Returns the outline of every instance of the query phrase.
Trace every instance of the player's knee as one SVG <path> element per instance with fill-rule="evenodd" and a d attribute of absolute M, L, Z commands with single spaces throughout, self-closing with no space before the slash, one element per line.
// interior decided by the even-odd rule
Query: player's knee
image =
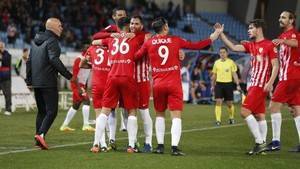
<path fill-rule="evenodd" d="M 181 118 L 181 111 L 170 111 L 172 119 L 175 118 Z"/>
<path fill-rule="evenodd" d="M 248 109 L 243 107 L 242 106 L 240 115 L 244 118 L 245 118 L 251 114 L 251 111 Z"/>
<path fill-rule="evenodd" d="M 265 120 L 265 114 L 261 113 L 259 114 L 255 114 L 255 117 L 257 121 L 261 121 Z"/>
<path fill-rule="evenodd" d="M 280 111 L 281 105 L 280 103 L 272 102 L 270 104 L 270 112 L 273 113 L 278 113 Z"/>
<path fill-rule="evenodd" d="M 216 104 L 217 106 L 221 106 L 222 104 L 222 100 L 220 99 L 216 99 Z"/>

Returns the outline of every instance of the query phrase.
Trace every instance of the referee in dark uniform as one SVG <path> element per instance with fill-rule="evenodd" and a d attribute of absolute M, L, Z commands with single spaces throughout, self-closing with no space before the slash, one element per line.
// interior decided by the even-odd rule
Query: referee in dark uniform
<path fill-rule="evenodd" d="M 236 71 L 237 73 L 237 67 L 233 60 L 231 60 L 228 56 L 228 49 L 225 47 L 221 47 L 219 51 L 220 59 L 216 60 L 214 64 L 212 74 L 213 72 L 212 79 L 212 89 L 213 89 L 215 93 L 216 107 L 215 105 L 216 125 L 220 127 L 221 123 L 222 106 L 223 98 L 226 103 L 228 108 L 229 116 L 229 124 L 234 124 L 234 115 L 233 94 L 234 89 L 233 78 L 235 82 L 237 87 L 237 90 L 240 90 L 239 80 Z"/>
<path fill-rule="evenodd" d="M 32 44 L 29 59 L 26 65 L 26 69 L 27 75 L 26 82 L 28 86 L 33 88 L 37 105 L 38 111 L 36 119 L 36 133 L 35 138 L 37 146 L 41 147 L 43 149 L 48 149 L 48 146 L 45 141 L 45 136 L 55 119 L 58 111 L 58 91 L 57 84 L 58 72 L 67 79 L 72 79 L 72 74 L 68 71 L 59 58 L 61 52 L 58 39 L 61 35 L 63 29 L 60 20 L 56 18 L 49 18 L 46 23 L 46 31 L 39 33 L 35 36 L 34 41 Z"/>

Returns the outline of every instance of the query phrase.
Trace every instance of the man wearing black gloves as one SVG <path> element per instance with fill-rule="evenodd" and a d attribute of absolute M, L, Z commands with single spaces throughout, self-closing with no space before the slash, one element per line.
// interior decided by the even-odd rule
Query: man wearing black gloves
<path fill-rule="evenodd" d="M 48 145 L 45 141 L 45 136 L 52 124 L 56 117 L 58 110 L 58 93 L 57 82 L 58 72 L 67 79 L 71 81 L 72 75 L 66 68 L 59 58 L 61 52 L 58 39 L 61 35 L 63 29 L 60 20 L 56 18 L 49 18 L 46 22 L 46 31 L 39 33 L 35 36 L 34 41 L 32 44 L 29 59 L 27 63 L 27 75 L 26 82 L 29 87 L 34 89 L 35 96 L 38 112 L 36 119 L 36 136 L 35 134 L 36 145 L 43 149 L 48 149 Z"/>

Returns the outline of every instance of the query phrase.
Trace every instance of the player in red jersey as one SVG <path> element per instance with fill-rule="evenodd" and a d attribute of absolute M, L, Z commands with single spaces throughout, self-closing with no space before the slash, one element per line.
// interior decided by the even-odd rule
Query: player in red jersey
<path fill-rule="evenodd" d="M 156 112 L 156 122 L 155 124 L 158 146 L 154 153 L 164 153 L 164 148 L 165 116 L 165 110 L 168 108 L 171 114 L 172 120 L 171 135 L 172 133 L 172 155 L 178 156 L 184 155 L 177 147 L 179 143 L 181 135 L 181 114 L 183 107 L 183 96 L 181 83 L 180 68 L 179 51 L 181 48 L 192 49 L 201 49 L 211 44 L 213 40 L 217 39 L 218 35 L 217 31 L 210 36 L 212 38 L 197 42 L 190 42 L 176 36 L 172 36 L 168 35 L 169 29 L 167 21 L 163 18 L 158 18 L 153 21 L 152 26 L 156 34 L 144 43 L 142 47 L 136 54 L 136 58 L 138 59 L 146 55 L 149 57 L 152 70 L 153 84 L 153 89 L 154 105 Z"/>
<path fill-rule="evenodd" d="M 97 118 L 101 111 L 102 105 L 102 101 L 104 90 L 104 88 L 106 84 L 108 74 L 110 70 L 110 66 L 108 60 L 108 56 L 107 47 L 95 45 L 91 45 L 87 50 L 84 57 L 81 60 L 80 67 L 87 68 L 91 68 L 92 70 L 92 93 L 93 103 L 94 109 L 96 113 L 96 118 Z M 94 143 L 98 149 L 98 151 L 105 152 L 107 151 L 107 146 L 105 140 L 105 134 L 103 133 L 101 137 L 97 135 L 97 136 L 94 137 L 99 137 L 98 140 L 100 140 L 101 150 L 100 149 L 99 142 L 95 143 Z"/>
<path fill-rule="evenodd" d="M 145 55 L 143 58 L 137 61 L 136 60 L 135 72 L 135 76 L 137 83 L 138 89 L 137 87 L 138 93 L 138 108 L 142 119 L 144 124 L 144 128 L 145 140 L 143 150 L 143 152 L 151 152 L 152 150 L 152 136 L 153 124 L 150 114 L 149 110 L 150 90 L 149 68 L 149 60 Z M 130 21 L 130 32 L 135 33 L 135 36 L 138 36 L 141 45 L 144 43 L 145 39 L 149 38 L 151 35 L 148 33 L 143 31 L 143 24 L 141 16 L 133 16 Z"/>
<path fill-rule="evenodd" d="M 79 66 L 80 62 L 80 57 L 78 57 L 74 60 L 73 69 L 73 73 L 74 77 L 77 77 L 76 81 L 72 82 L 71 81 L 71 86 L 73 97 L 73 104 L 68 111 L 65 119 L 61 127 L 60 126 L 60 131 L 72 131 L 76 130 L 68 126 L 70 122 L 76 113 L 82 103 L 83 104 L 82 108 L 83 120 L 83 125 L 82 130 L 85 131 L 94 131 L 95 129 L 89 125 L 88 120 L 89 120 L 90 102 L 89 97 L 87 93 L 87 83 L 90 71 L 90 70 L 85 69 L 81 69 Z M 84 53 L 83 51 L 82 56 Z"/>
<path fill-rule="evenodd" d="M 144 129 L 145 139 L 144 146 L 142 151 L 145 152 L 151 152 L 152 150 L 152 127 L 153 129 L 152 121 L 149 110 L 150 91 L 150 87 L 149 70 L 150 69 L 149 65 L 149 61 L 148 57 L 144 56 L 144 57 L 136 62 L 135 69 L 135 78 L 137 83 L 138 97 L 138 108 L 141 115 L 141 117 L 144 123 Z M 141 16 L 133 16 L 130 20 L 130 32 L 134 33 L 140 40 L 139 40 L 141 45 L 144 43 L 145 39 L 149 38 L 152 35 L 142 30 L 144 27 L 143 23 L 142 18 Z"/>
<path fill-rule="evenodd" d="M 294 109 L 293 114 L 300 142 L 300 75 L 300 68 L 293 64 L 299 60 L 298 52 L 298 48 L 299 44 L 297 36 L 298 33 L 295 29 L 295 16 L 293 12 L 287 11 L 283 11 L 280 16 L 279 21 L 280 26 L 283 30 L 283 32 L 278 38 L 273 40 L 273 43 L 279 47 L 279 59 L 280 63 L 279 76 L 279 82 L 276 87 L 270 104 L 271 117 L 272 121 L 272 129 L 273 137 L 272 142 L 268 146 L 269 151 L 280 150 L 280 141 L 281 125 L 282 119 L 280 110 L 283 104 L 286 103 Z M 300 152 L 300 144 L 290 151 L 296 152 Z"/>
<path fill-rule="evenodd" d="M 251 54 L 251 80 L 247 95 L 242 105 L 241 111 L 241 115 L 245 120 L 251 132 L 255 139 L 255 147 L 247 154 L 251 155 L 255 154 L 259 154 L 266 151 L 266 143 L 265 143 L 267 132 L 267 124 L 265 118 L 265 100 L 269 92 L 272 91 L 274 82 L 278 73 L 278 67 L 277 50 L 275 46 L 271 41 L 264 38 L 263 30 L 264 26 L 264 21 L 260 19 L 256 19 L 251 21 L 248 28 L 248 36 L 254 41 L 246 42 L 241 44 L 235 45 L 226 37 L 224 33 L 221 33 L 221 39 L 231 50 L 239 52 L 245 52 Z M 222 26 L 220 24 L 216 24 L 217 27 Z"/>
<path fill-rule="evenodd" d="M 100 115 L 96 118 L 96 134 L 102 135 L 104 131 L 108 116 L 113 108 L 117 108 L 116 107 L 120 98 L 123 102 L 124 108 L 128 110 L 129 114 L 127 126 L 129 145 L 127 152 L 132 153 L 137 152 L 137 149 L 135 149 L 135 144 L 137 132 L 137 125 L 136 110 L 138 106 L 137 101 L 137 90 L 136 92 L 137 84 L 134 78 L 134 72 L 135 68 L 134 55 L 137 50 L 140 46 L 137 36 L 131 39 L 126 38 L 126 35 L 129 31 L 130 18 L 125 17 L 118 20 L 118 25 L 120 28 L 120 38 L 111 38 L 102 40 L 98 40 L 99 44 L 106 45 L 109 47 L 110 54 L 109 59 L 111 66 L 111 70 L 109 73 L 103 97 L 103 104 Z M 99 142 L 95 136 L 95 143 Z M 96 146 L 94 145 L 92 149 Z"/>
<path fill-rule="evenodd" d="M 128 16 L 125 9 L 121 7 L 116 7 L 118 8 L 113 9 L 112 14 L 112 19 L 114 20 L 115 24 L 112 24 L 108 26 L 100 31 L 93 35 L 93 40 L 109 38 L 111 37 L 115 38 L 119 38 L 119 32 L 120 30 L 117 23 L 120 18 Z M 117 121 L 116 118 L 115 111 L 114 111 L 110 114 L 109 119 L 109 124 L 110 134 L 112 139 L 110 139 L 110 144 L 111 146 L 115 146 L 115 137 Z M 122 109 L 121 108 L 120 116 L 121 114 L 121 118 L 120 122 L 121 122 L 120 130 L 125 131 L 126 131 L 127 118 L 126 118 L 128 115 L 126 111 Z M 134 34 L 131 34 L 129 33 L 125 35 L 129 38 L 130 38 L 134 36 Z"/>

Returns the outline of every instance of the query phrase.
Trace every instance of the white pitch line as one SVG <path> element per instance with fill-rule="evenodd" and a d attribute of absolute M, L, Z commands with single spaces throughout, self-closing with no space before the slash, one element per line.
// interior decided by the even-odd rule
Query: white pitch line
<path fill-rule="evenodd" d="M 226 128 L 236 127 L 246 125 L 246 123 L 236 123 L 238 124 L 228 125 L 219 126 L 209 127 L 199 128 L 184 130 L 182 130 L 182 133 L 187 133 L 194 132 L 205 131 L 217 129 Z M 41 150 L 38 148 L 31 148 L 29 149 L 16 150 L 5 152 L 0 152 L 0 156 L 3 155 L 19 153 L 26 152 L 31 152 Z M 92 141 L 88 142 L 75 143 L 69 144 L 57 145 L 49 147 L 51 149 L 61 148 L 68 147 L 83 145 L 92 144 Z M 126 137 L 122 137 L 117 139 L 115 140 L 125 140 L 128 138 Z M 144 137 L 144 135 L 141 135 L 137 137 L 140 138 Z M 167 135 L 172 134 L 169 132 L 164 133 Z M 290 119 L 282 119 L 282 121 L 288 120 L 292 120 Z M 155 134 L 152 135 L 155 136 Z"/>
<path fill-rule="evenodd" d="M 240 123 L 236 124 L 230 125 L 219 126 L 200 128 L 184 130 L 183 129 L 182 133 L 187 133 L 201 131 L 214 130 L 212 129 L 226 128 L 235 127 L 244 125 L 246 124 Z M 60 148 L 76 146 L 83 145 L 92 144 L 92 141 L 88 142 L 75 143 L 69 144 L 57 145 L 49 147 L 49 149 L 53 149 Z M 0 155 L 12 154 L 17 153 L 28 152 L 37 151 L 41 149 L 39 148 L 31 148 L 29 149 L 16 150 L 5 152 L 0 152 Z M 117 139 L 115 140 L 125 140 L 128 138 L 126 137 L 122 137 Z M 144 137 L 144 135 L 141 135 L 137 137 L 140 138 Z M 164 133 L 167 135 L 172 134 L 169 132 Z M 152 135 L 155 136 L 155 134 Z"/>

